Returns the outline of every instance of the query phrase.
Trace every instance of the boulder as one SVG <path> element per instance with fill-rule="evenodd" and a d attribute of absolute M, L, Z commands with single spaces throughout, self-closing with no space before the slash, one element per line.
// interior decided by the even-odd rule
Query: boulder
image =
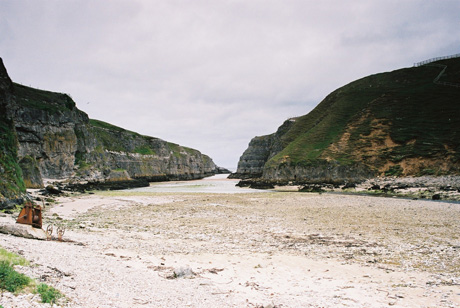
<path fill-rule="evenodd" d="M 47 193 L 53 195 L 59 195 L 63 193 L 61 190 L 51 185 L 47 185 L 49 186 L 45 186 L 47 187 L 45 188 Z"/>
<path fill-rule="evenodd" d="M 9 234 L 16 236 L 32 239 L 45 240 L 47 239 L 46 232 L 42 229 L 34 228 L 30 225 L 20 224 L 16 223 L 14 218 L 10 216 L 6 216 L 4 217 L 0 217 L 0 233 Z"/>

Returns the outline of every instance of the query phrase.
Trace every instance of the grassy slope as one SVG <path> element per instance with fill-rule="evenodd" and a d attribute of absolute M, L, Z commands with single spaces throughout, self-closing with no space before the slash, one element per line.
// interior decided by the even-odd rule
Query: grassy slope
<path fill-rule="evenodd" d="M 23 106 L 36 109 L 46 111 L 53 114 L 59 111 L 73 110 L 75 107 L 75 102 L 66 94 L 42 90 L 37 89 L 29 87 L 15 83 L 13 83 L 14 93 L 16 97 L 16 102 Z"/>
<path fill-rule="evenodd" d="M 423 67 L 403 69 L 392 72 L 373 75 L 353 82 L 331 93 L 310 113 L 299 118 L 289 132 L 282 137 L 286 148 L 266 163 L 266 167 L 275 167 L 282 163 L 306 165 L 318 163 L 321 155 L 331 144 L 337 142 L 350 124 L 355 123 L 363 111 L 372 112 L 373 117 L 381 119 L 390 125 L 390 135 L 393 141 L 401 145 L 393 150 L 382 154 L 382 159 L 401 159 L 405 157 L 416 156 L 428 157 L 436 154 L 440 155 L 446 153 L 446 145 L 457 153 L 457 160 L 460 152 L 460 141 L 458 134 L 460 130 L 460 88 L 436 85 L 432 81 L 442 71 L 440 67 L 425 66 Z M 453 59 L 437 62 L 449 66 L 440 81 L 460 82 L 460 59 Z M 361 134 L 365 135 L 370 133 L 371 129 L 370 120 L 360 124 L 356 134 L 349 142 L 358 141 Z M 336 153 L 333 158 L 342 163 L 352 163 L 354 158 L 346 152 Z M 414 144 L 407 144 L 407 142 L 416 140 Z"/>
<path fill-rule="evenodd" d="M 102 121 L 91 119 L 90 123 L 94 129 L 93 131 L 97 137 L 102 143 L 105 149 L 113 151 L 136 153 L 144 155 L 156 155 L 155 149 L 149 146 L 149 140 L 157 138 L 142 135 Z M 174 156 L 179 158 L 181 156 L 181 152 L 186 152 L 190 154 L 199 154 L 200 152 L 194 149 L 185 147 L 169 142 L 165 142 Z M 127 138 L 135 138 L 144 139 L 145 143 L 135 148 L 131 149 L 126 148 L 118 139 L 121 134 Z"/>

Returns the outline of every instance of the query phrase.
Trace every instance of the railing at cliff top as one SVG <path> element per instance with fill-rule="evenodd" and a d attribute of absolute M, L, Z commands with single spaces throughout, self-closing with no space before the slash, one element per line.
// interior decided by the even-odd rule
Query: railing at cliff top
<path fill-rule="evenodd" d="M 439 80 L 444 73 L 447 68 L 447 65 L 439 64 L 431 64 L 432 62 L 436 62 L 436 61 L 455 58 L 460 57 L 460 53 L 458 54 L 447 56 L 434 58 L 420 62 L 416 63 L 414 63 L 414 67 L 418 67 L 424 65 L 433 66 L 442 68 L 442 70 L 433 81 L 433 83 L 440 85 L 450 86 L 460 88 L 460 83 L 454 83 L 450 82 L 440 81 Z"/>
<path fill-rule="evenodd" d="M 432 58 L 421 62 L 415 63 L 414 62 L 414 67 L 416 67 L 431 63 L 437 61 L 442 60 L 455 58 L 460 57 L 460 53 L 458 54 L 448 56 Z"/>

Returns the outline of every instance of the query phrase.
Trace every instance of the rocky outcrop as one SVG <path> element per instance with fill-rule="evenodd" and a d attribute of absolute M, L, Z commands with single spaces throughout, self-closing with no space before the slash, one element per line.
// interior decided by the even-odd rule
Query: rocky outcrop
<path fill-rule="evenodd" d="M 13 121 L 18 140 L 18 159 L 21 161 L 27 158 L 29 169 L 38 169 L 42 178 L 57 178 L 61 179 L 72 176 L 74 169 L 75 154 L 77 150 L 77 137 L 75 133 L 77 127 L 88 126 L 89 120 L 86 114 L 76 108 L 74 103 L 68 95 L 29 88 L 18 84 L 13 84 L 13 91 L 16 103 L 8 108 L 7 115 Z M 41 182 L 29 177 L 27 172 L 25 181 L 35 186 Z"/>
<path fill-rule="evenodd" d="M 265 168 L 262 177 L 264 179 L 269 179 L 276 182 L 289 181 L 300 183 L 318 183 L 341 184 L 349 182 L 361 182 L 376 175 L 375 171 L 363 164 L 343 165 L 336 162 L 329 162 L 325 161 L 321 162 L 317 161 L 315 164 L 307 165 L 300 165 L 290 166 L 287 164 L 279 166 L 275 168 Z"/>
<path fill-rule="evenodd" d="M 261 177 L 263 175 L 265 163 L 271 158 L 280 152 L 283 148 L 284 142 L 283 137 L 288 130 L 292 127 L 296 120 L 294 117 L 285 121 L 274 134 L 256 137 L 251 140 L 248 147 L 240 158 L 238 165 L 237 171 L 229 176 L 229 178 L 235 178 L 244 179 Z"/>
<path fill-rule="evenodd" d="M 257 177 L 261 177 L 263 173 L 263 169 L 266 162 L 271 153 L 274 135 L 267 135 L 253 138 L 250 142 L 248 147 L 243 154 L 240 159 L 238 163 L 238 168 L 236 173 L 231 174 L 230 178 L 239 178 L 243 179 Z"/>
<path fill-rule="evenodd" d="M 19 161 L 19 165 L 22 171 L 25 184 L 27 188 L 42 188 L 44 185 L 40 170 L 38 167 L 38 164 L 35 158 L 32 157 L 28 155 L 24 157 Z"/>
<path fill-rule="evenodd" d="M 104 122 L 90 119 L 87 114 L 79 110 L 69 95 L 35 89 L 11 82 L 1 61 L 0 63 L 0 133 L 8 138 L 2 139 L 1 147 L 0 166 L 2 175 L 0 179 L 0 194 L 11 193 L 11 185 L 16 185 L 15 191 L 25 191 L 24 184 L 31 188 L 43 187 L 43 179 L 71 179 L 71 182 L 90 182 L 106 185 L 130 181 L 144 184 L 152 180 L 186 180 L 202 178 L 222 171 L 214 163 L 211 158 L 194 149 L 184 147 L 154 137 L 144 136 Z"/>

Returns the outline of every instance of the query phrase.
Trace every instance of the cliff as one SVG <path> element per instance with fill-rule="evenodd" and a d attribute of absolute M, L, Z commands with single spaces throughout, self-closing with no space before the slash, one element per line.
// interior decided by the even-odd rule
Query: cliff
<path fill-rule="evenodd" d="M 13 121 L 7 117 L 7 111 L 9 107 L 14 104 L 13 85 L 3 65 L 2 59 L 0 57 L 0 176 L 0 208 L 6 208 L 10 207 L 15 203 L 22 203 L 22 197 L 25 192 L 25 186 L 22 176 L 22 172 L 19 166 L 17 153 L 18 149 L 17 144 L 17 139 L 14 127 Z"/>
<path fill-rule="evenodd" d="M 43 179 L 69 179 L 81 181 L 117 181 L 143 178 L 148 181 L 160 180 L 182 179 L 186 180 L 202 178 L 219 172 L 219 168 L 213 163 L 212 159 L 196 150 L 168 142 L 158 138 L 144 136 L 104 122 L 90 119 L 87 114 L 79 110 L 70 95 L 35 89 L 14 83 L 10 79 L 2 62 L 0 62 L 0 130 L 1 138 L 0 159 L 0 198 L 10 198 L 25 192 L 25 187 L 32 188 L 43 187 Z"/>
<path fill-rule="evenodd" d="M 269 135 L 256 137 L 251 140 L 248 147 L 241 157 L 238 163 L 237 171 L 229 176 L 229 178 L 237 178 L 244 179 L 261 177 L 263 173 L 265 163 L 283 149 L 284 145 L 283 137 L 295 123 L 296 118 L 292 118 L 287 120 L 278 128 L 277 132 Z"/>
<path fill-rule="evenodd" d="M 404 176 L 437 175 L 460 174 L 460 109 L 457 104 L 460 94 L 460 58 L 453 58 L 432 63 L 423 66 L 403 69 L 369 76 L 355 81 L 338 89 L 330 94 L 314 109 L 306 115 L 297 118 L 288 129 L 281 129 L 274 135 L 255 137 L 241 157 L 234 177 L 247 178 L 257 178 L 268 181 L 327 182 L 340 182 L 359 181 L 379 175 Z M 273 140 L 277 140 L 278 147 L 272 147 Z"/>

